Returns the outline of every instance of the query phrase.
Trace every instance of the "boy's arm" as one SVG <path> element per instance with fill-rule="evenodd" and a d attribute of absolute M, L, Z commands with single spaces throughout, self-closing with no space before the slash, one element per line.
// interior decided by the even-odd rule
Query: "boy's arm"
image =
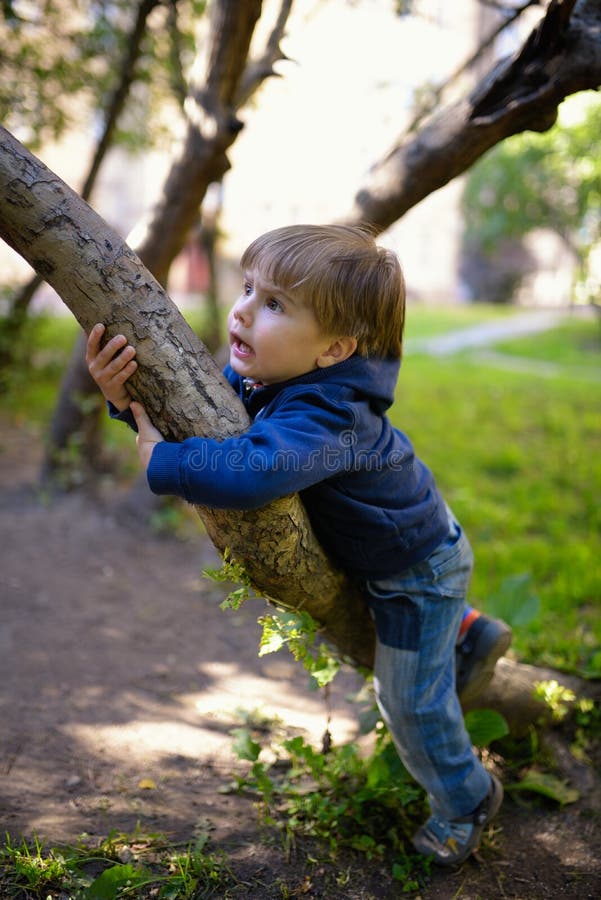
<path fill-rule="evenodd" d="M 220 441 L 208 438 L 191 438 L 179 443 L 167 442 L 152 424 L 141 405 L 132 401 L 125 384 L 137 365 L 133 359 L 135 350 L 122 335 L 117 335 L 100 348 L 104 325 L 95 325 L 90 333 L 86 358 L 92 376 L 119 417 L 125 419 L 138 430 L 137 446 L 141 462 L 146 470 L 149 486 L 154 493 L 179 496 L 190 502 L 220 508 L 249 509 L 261 506 L 277 498 L 303 489 L 334 474 L 348 464 L 349 448 L 345 436 L 352 433 L 355 418 L 345 404 L 331 403 L 327 408 L 304 402 L 288 404 L 278 415 L 255 422 L 248 431 L 237 437 Z"/>
<path fill-rule="evenodd" d="M 353 445 L 348 438 L 354 426 L 353 412 L 343 403 L 333 403 L 328 412 L 302 402 L 288 406 L 280 414 L 257 420 L 241 435 L 221 440 L 193 437 L 177 443 L 159 441 L 152 447 L 147 468 L 147 480 L 152 491 L 157 494 L 178 496 L 192 503 L 216 508 L 245 509 L 257 508 L 287 494 L 294 493 L 333 476 L 352 465 Z"/>

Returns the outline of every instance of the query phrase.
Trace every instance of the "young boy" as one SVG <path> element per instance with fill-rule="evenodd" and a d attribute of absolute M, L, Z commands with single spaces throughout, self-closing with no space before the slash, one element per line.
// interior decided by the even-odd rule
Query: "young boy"
<path fill-rule="evenodd" d="M 417 458 L 407 437 L 391 425 L 385 413 L 391 404 L 399 370 L 405 307 L 404 281 L 397 256 L 378 246 L 365 230 L 348 226 L 294 226 L 273 230 L 255 240 L 243 254 L 244 286 L 228 317 L 230 359 L 224 373 L 245 404 L 253 423 L 243 435 L 221 441 L 194 437 L 179 443 L 166 442 L 138 403 L 132 402 L 125 383 L 136 368 L 135 349 L 119 334 L 101 348 L 103 325 L 94 326 L 88 340 L 88 368 L 108 401 L 112 415 L 136 427 L 139 456 L 154 493 L 176 495 L 199 505 L 238 509 L 257 508 L 285 494 L 299 491 L 319 541 L 336 562 L 362 584 L 377 632 L 374 683 L 378 704 L 406 768 L 427 792 L 432 815 L 413 837 L 416 848 L 445 866 L 461 862 L 479 845 L 482 830 L 498 811 L 504 794 L 500 782 L 486 771 L 470 746 L 456 689 L 455 647 L 462 620 L 465 636 L 460 648 L 463 687 L 475 693 L 511 640 L 508 627 L 464 607 L 473 556 L 463 531 L 439 494 L 429 469 Z"/>

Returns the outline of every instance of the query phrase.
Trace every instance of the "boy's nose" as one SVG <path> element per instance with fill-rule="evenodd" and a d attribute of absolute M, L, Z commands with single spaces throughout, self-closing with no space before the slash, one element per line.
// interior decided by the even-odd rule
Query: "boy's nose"
<path fill-rule="evenodd" d="M 250 323 L 252 314 L 251 298 L 244 296 L 239 298 L 234 307 L 233 313 L 235 318 L 239 320 L 242 324 L 246 324 Z"/>

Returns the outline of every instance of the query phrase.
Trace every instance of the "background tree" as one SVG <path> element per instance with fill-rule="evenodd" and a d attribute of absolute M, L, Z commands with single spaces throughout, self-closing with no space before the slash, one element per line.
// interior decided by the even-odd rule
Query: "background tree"
<path fill-rule="evenodd" d="M 117 125 L 135 78 L 136 66 L 139 60 L 150 14 L 161 0 L 141 0 L 134 17 L 132 27 L 125 41 L 117 42 L 119 51 L 123 54 L 119 62 L 114 67 L 119 76 L 112 89 L 98 99 L 98 109 L 102 111 L 102 129 L 93 154 L 90 166 L 80 191 L 82 199 L 90 199 L 102 163 L 116 138 Z M 28 307 L 37 289 L 43 281 L 37 273 L 17 293 L 2 324 L 0 343 L 0 372 L 10 364 L 12 354 L 26 317 Z M 36 145 L 45 138 L 46 129 L 54 139 L 60 137 L 67 128 L 66 116 L 60 116 L 56 121 L 54 106 L 49 109 L 50 122 L 38 113 L 36 104 L 36 115 L 24 117 L 35 131 L 29 144 Z M 52 67 L 48 73 L 41 65 L 34 67 L 32 85 L 45 91 L 47 81 L 53 82 Z M 2 97 L 2 106 L 6 106 L 6 120 L 14 117 L 14 110 L 6 97 Z M 10 90 L 14 82 L 11 77 L 7 86 L 0 80 L 4 88 Z M 41 34 L 36 41 L 36 47 L 42 44 Z M 18 45 L 18 31 L 13 41 Z M 73 104 L 69 103 L 67 110 L 73 109 Z M 21 83 L 28 84 L 28 80 L 21 79 Z M 49 22 L 44 21 L 45 31 Z M 92 56 L 98 56 L 98 50 Z M 106 51 L 101 55 L 106 58 Z"/>
<path fill-rule="evenodd" d="M 90 199 L 107 152 L 115 145 L 138 153 L 161 138 L 154 116 L 141 116 L 141 112 L 163 107 L 177 93 L 186 52 L 193 44 L 189 28 L 204 9 L 204 3 L 179 1 L 151 20 L 162 0 L 142 0 L 135 6 L 121 2 L 107 5 L 82 2 L 76 4 L 50 3 L 46 15 L 37 15 L 33 9 L 4 5 L 0 29 L 4 34 L 6 51 L 0 57 L 0 106 L 5 124 L 27 134 L 27 142 L 32 148 L 56 139 L 90 119 L 92 109 L 103 124 L 80 193 L 85 200 Z M 76 447 L 92 472 L 100 466 L 100 404 L 92 400 L 96 393 L 79 351 L 74 355 L 66 371 L 51 426 L 42 471 L 43 481 L 57 480 L 64 486 L 69 483 L 71 466 L 64 464 Z M 15 293 L 0 324 L 0 381 L 6 379 L 7 369 L 21 351 L 23 331 L 30 303 L 44 279 L 37 273 Z M 162 26 L 168 21 L 167 42 Z M 29 77 L 22 78 L 25 66 Z"/>
<path fill-rule="evenodd" d="M 523 131 L 546 131 L 555 124 L 559 105 L 565 97 L 582 90 L 597 88 L 601 80 L 601 48 L 599 42 L 601 9 L 595 0 L 551 0 L 544 16 L 514 56 L 500 61 L 463 97 L 438 109 L 419 126 L 417 132 L 404 133 L 371 168 L 367 178 L 356 194 L 348 219 L 372 223 L 380 231 L 385 230 L 425 197 L 467 170 L 487 151 L 508 137 Z"/>
<path fill-rule="evenodd" d="M 516 136 L 496 147 L 472 168 L 467 179 L 463 202 L 466 227 L 465 240 L 469 253 L 482 254 L 493 267 L 507 241 L 521 242 L 524 237 L 536 229 L 550 229 L 560 238 L 574 261 L 576 298 L 582 302 L 598 303 L 599 283 L 590 263 L 591 252 L 601 239 L 601 158 L 599 154 L 599 136 L 601 132 L 601 103 L 595 98 L 583 108 L 580 116 L 575 110 L 544 135 L 525 134 Z M 521 272 L 513 271 L 513 290 L 518 288 Z M 502 300 L 511 300 L 511 291 L 501 293 Z"/>
<path fill-rule="evenodd" d="M 225 152 L 235 139 L 242 126 L 234 111 L 248 101 L 265 78 L 275 74 L 273 64 L 282 54 L 279 46 L 291 6 L 291 0 L 282 0 L 278 15 L 261 51 L 256 57 L 249 57 L 250 41 L 261 10 L 260 2 L 245 3 L 243 9 L 230 3 L 216 2 L 211 6 L 211 22 L 208 39 L 200 43 L 195 56 L 184 65 L 179 50 L 180 38 L 186 33 L 170 20 L 173 47 L 177 52 L 176 64 L 170 66 L 175 90 L 185 122 L 184 137 L 174 155 L 173 162 L 162 193 L 152 214 L 138 231 L 137 252 L 162 284 L 166 283 L 171 264 L 197 225 L 200 206 L 210 184 L 220 181 L 229 164 Z M 63 484 L 70 478 L 71 446 L 75 443 L 89 467 L 93 469 L 98 461 L 98 430 L 91 421 L 99 407 L 91 398 L 97 398 L 97 391 L 88 374 L 84 359 L 84 344 L 82 336 L 76 343 L 62 384 L 50 431 L 43 468 L 43 476 Z M 192 5 L 191 14 L 198 14 L 205 5 Z M 123 109 L 126 92 L 119 90 Z M 138 28 L 136 32 L 141 40 L 145 28 Z M 188 51 L 197 45 L 188 40 Z M 127 71 L 133 73 L 133 63 L 129 63 Z M 132 40 L 127 60 L 132 58 Z M 155 60 L 153 70 L 160 69 Z"/>

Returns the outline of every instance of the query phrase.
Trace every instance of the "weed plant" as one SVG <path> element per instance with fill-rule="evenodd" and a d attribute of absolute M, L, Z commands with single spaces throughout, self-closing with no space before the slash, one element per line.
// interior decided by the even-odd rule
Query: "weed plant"
<path fill-rule="evenodd" d="M 0 849 L 0 895 L 3 900 L 126 900 L 131 897 L 140 900 L 199 900 L 212 897 L 223 898 L 235 881 L 222 857 L 205 851 L 206 836 L 202 836 L 192 844 L 182 847 L 168 843 L 162 835 L 142 833 L 138 830 L 130 835 L 114 832 L 95 846 L 84 837 L 75 845 L 46 849 L 37 838 L 30 842 L 23 840 L 15 842 L 8 836 Z"/>
<path fill-rule="evenodd" d="M 229 788 L 236 791 L 253 792 L 258 801 L 262 822 L 279 830 L 285 848 L 289 850 L 301 837 L 316 840 L 333 861 L 344 847 L 358 852 L 368 860 L 385 860 L 390 866 L 393 877 L 402 882 L 404 890 L 416 890 L 429 868 L 429 862 L 411 852 L 410 837 L 419 821 L 426 817 L 424 794 L 405 770 L 387 732 L 379 723 L 374 751 L 367 755 L 361 753 L 356 742 L 317 750 L 299 736 L 284 741 L 276 748 L 276 763 L 261 762 L 262 745 L 254 740 L 248 728 L 235 729 L 234 749 L 239 758 L 250 763 L 248 774 L 235 778 Z"/>

